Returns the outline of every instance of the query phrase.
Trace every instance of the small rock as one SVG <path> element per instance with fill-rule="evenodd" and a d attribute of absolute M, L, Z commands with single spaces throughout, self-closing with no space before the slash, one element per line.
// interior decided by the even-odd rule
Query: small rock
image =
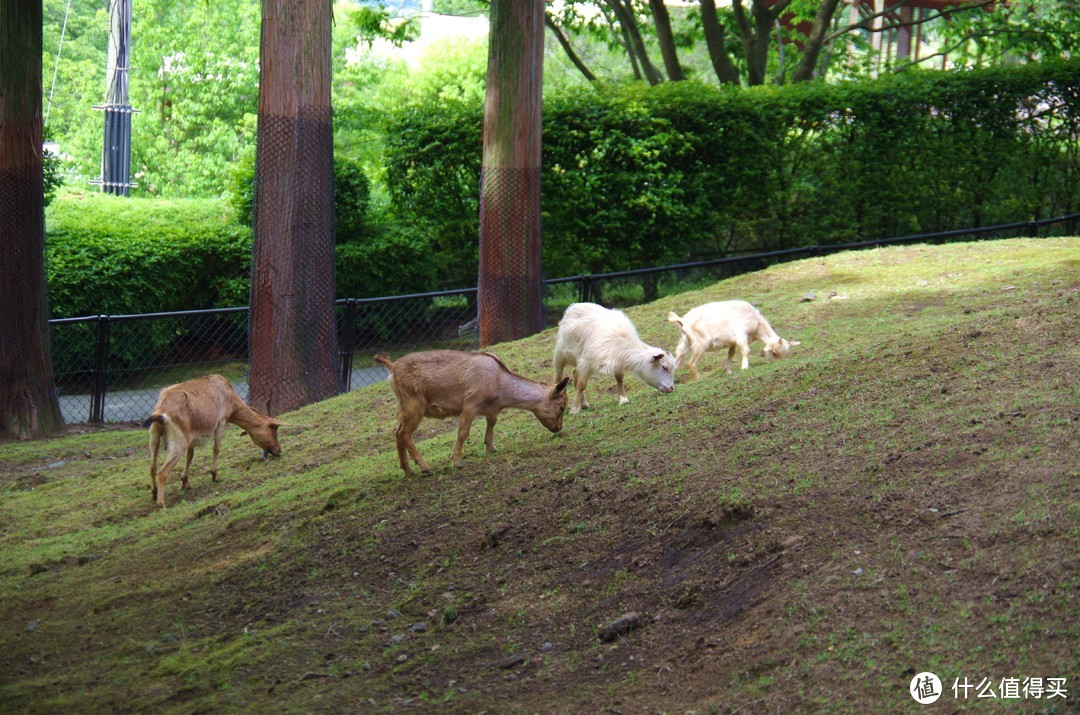
<path fill-rule="evenodd" d="M 393 644 L 397 644 L 401 643 L 404 639 L 401 635 L 395 635 L 390 638 L 390 642 Z"/>
<path fill-rule="evenodd" d="M 393 620 L 402 616 L 401 612 L 396 609 L 389 609 L 386 614 L 386 620 Z"/>
<path fill-rule="evenodd" d="M 620 616 L 615 620 L 600 628 L 598 634 L 600 639 L 604 642 L 610 642 L 621 636 L 625 635 L 639 626 L 641 619 L 638 613 L 634 612 L 629 612 Z"/>
<path fill-rule="evenodd" d="M 38 625 L 36 621 L 28 621 L 26 625 L 26 631 L 30 632 L 35 631 Z"/>
<path fill-rule="evenodd" d="M 814 300 L 817 298 L 813 292 L 808 292 L 802 296 L 799 300 L 801 302 L 809 302 Z"/>
<path fill-rule="evenodd" d="M 524 656 L 520 654 L 515 654 L 504 660 L 496 663 L 496 667 L 500 669 L 509 669 L 517 667 L 524 664 L 526 660 Z"/>
<path fill-rule="evenodd" d="M 417 622 L 410 627 L 410 631 L 416 633 L 423 633 L 428 631 L 430 626 L 427 622 Z"/>
<path fill-rule="evenodd" d="M 65 466 L 66 462 L 62 460 L 48 464 L 47 467 L 49 469 L 53 469 L 60 468 Z"/>

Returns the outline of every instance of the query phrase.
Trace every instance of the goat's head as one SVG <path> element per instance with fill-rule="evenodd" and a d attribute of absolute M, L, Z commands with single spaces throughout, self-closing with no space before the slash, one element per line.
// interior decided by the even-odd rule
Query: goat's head
<path fill-rule="evenodd" d="M 262 448 L 264 460 L 270 456 L 280 457 L 281 449 L 277 432 L 279 427 L 288 424 L 272 418 L 267 418 L 257 425 L 248 428 L 244 430 L 256 445 Z"/>
<path fill-rule="evenodd" d="M 646 382 L 661 392 L 666 394 L 674 391 L 674 375 L 677 365 L 675 358 L 669 353 L 664 350 L 652 355 L 648 372 L 642 376 Z"/>
<path fill-rule="evenodd" d="M 770 360 L 777 360 L 785 358 L 790 353 L 790 348 L 802 344 L 798 341 L 791 341 L 781 338 L 774 342 L 766 344 L 764 348 L 764 356 Z"/>
<path fill-rule="evenodd" d="M 567 404 L 567 396 L 565 390 L 570 378 L 565 376 L 560 382 L 552 387 L 545 400 L 540 403 L 533 411 L 538 420 L 553 433 L 557 433 L 561 430 L 564 412 Z"/>

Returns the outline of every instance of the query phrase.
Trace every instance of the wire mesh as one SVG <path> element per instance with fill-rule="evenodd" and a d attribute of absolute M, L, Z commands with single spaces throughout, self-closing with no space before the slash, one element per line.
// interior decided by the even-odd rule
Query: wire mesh
<path fill-rule="evenodd" d="M 525 168 L 484 167 L 481 180 L 480 229 L 479 244 L 478 331 L 481 344 L 486 345 L 528 336 L 542 330 L 544 323 L 543 284 L 541 262 L 540 190 L 541 172 L 539 167 Z"/>
<path fill-rule="evenodd" d="M 248 308 L 239 308 L 128 316 L 101 316 L 50 320 L 56 383 L 64 418 L 67 423 L 141 421 L 148 415 L 162 386 L 214 372 L 225 375 L 246 400 L 248 381 Z M 478 346 L 477 289 L 365 299 L 336 300 L 339 388 L 343 391 L 365 387 L 386 380 L 386 369 L 372 360 L 376 352 L 388 352 L 394 359 L 411 351 L 440 348 L 473 350 Z M 610 307 L 626 307 L 701 287 L 738 274 L 761 269 L 775 262 L 803 258 L 841 247 L 800 247 L 770 254 L 734 256 L 713 261 L 612 274 L 579 276 L 544 281 L 543 301 L 547 327 L 553 327 L 569 304 L 586 300 Z M 939 240 L 969 240 L 975 235 L 999 238 L 1040 232 L 1059 236 L 1063 231 L 1074 233 L 1080 214 L 1026 224 L 975 229 L 968 232 L 906 237 L 849 245 L 853 247 Z"/>
<path fill-rule="evenodd" d="M 316 159 L 328 156 L 333 143 L 330 110 L 329 106 L 302 108 L 297 117 L 267 116 L 260 119 L 256 185 L 255 222 L 251 294 L 250 405 L 266 414 L 275 415 L 333 395 L 338 389 L 334 350 L 337 340 L 333 311 L 335 297 L 333 173 L 331 162 Z"/>

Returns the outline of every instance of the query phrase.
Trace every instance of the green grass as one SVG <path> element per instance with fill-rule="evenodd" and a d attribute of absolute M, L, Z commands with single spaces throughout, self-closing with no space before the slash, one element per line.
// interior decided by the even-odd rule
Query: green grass
<path fill-rule="evenodd" d="M 5 712 L 600 712 L 915 711 L 906 687 L 914 673 L 931 669 L 944 681 L 946 708 L 1002 712 L 1019 703 L 953 700 L 953 678 L 1076 677 L 1076 603 L 1080 523 L 1077 421 L 1080 416 L 1080 352 L 1075 345 L 1080 304 L 1080 239 L 1070 238 L 880 249 L 790 263 L 627 310 L 647 343 L 673 347 L 679 334 L 665 316 L 711 300 L 741 297 L 758 304 L 781 336 L 802 341 L 787 361 L 769 364 L 753 352 L 750 370 L 724 375 L 722 354 L 706 354 L 695 384 L 680 370 L 676 392 L 664 396 L 629 378 L 630 405 L 618 406 L 611 379 L 597 381 L 591 409 L 568 417 L 555 438 L 523 412 L 505 412 L 496 430 L 497 454 L 483 455 L 482 424 L 473 429 L 460 470 L 449 467 L 454 424 L 427 420 L 416 437 L 435 473 L 406 479 L 397 465 L 393 434 L 396 403 L 385 385 L 376 385 L 287 414 L 282 459 L 264 462 L 247 438 L 228 430 L 218 484 L 208 478 L 209 450 L 197 450 L 190 492 L 166 485 L 167 510 L 156 511 L 149 497 L 145 432 L 119 430 L 0 445 L 0 707 Z M 550 379 L 554 332 L 493 348 L 511 368 L 535 379 Z M 641 614 L 641 626 L 609 644 L 597 641 L 596 630 L 629 610 Z"/>

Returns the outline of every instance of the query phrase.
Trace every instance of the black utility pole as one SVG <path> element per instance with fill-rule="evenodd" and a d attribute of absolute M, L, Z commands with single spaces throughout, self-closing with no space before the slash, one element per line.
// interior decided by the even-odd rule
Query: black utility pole
<path fill-rule="evenodd" d="M 110 22 L 106 96 L 104 105 L 94 107 L 104 111 L 104 128 L 101 178 L 89 182 L 101 186 L 102 191 L 118 195 L 129 196 L 129 189 L 135 185 L 130 180 L 131 138 L 131 116 L 134 110 L 130 106 L 128 88 L 128 74 L 130 57 L 131 11 L 131 0 L 112 0 L 110 4 Z"/>

